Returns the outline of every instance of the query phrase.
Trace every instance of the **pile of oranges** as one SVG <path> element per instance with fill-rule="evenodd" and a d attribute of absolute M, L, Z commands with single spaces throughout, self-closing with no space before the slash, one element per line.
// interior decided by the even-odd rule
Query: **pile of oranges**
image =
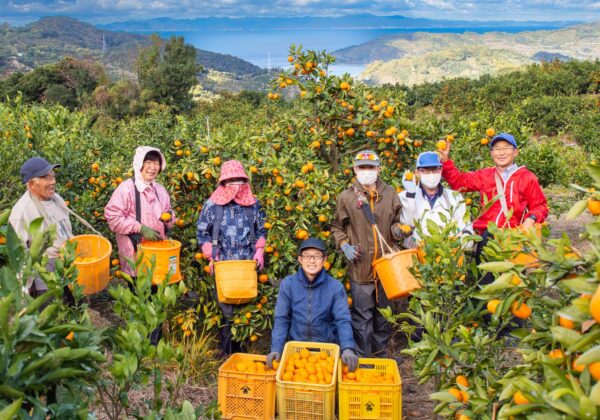
<path fill-rule="evenodd" d="M 328 385 L 332 383 L 335 364 L 335 360 L 324 351 L 313 354 L 308 349 L 303 349 L 298 352 L 294 353 L 287 358 L 281 377 L 282 381 L 308 383 L 324 385 Z"/>
<path fill-rule="evenodd" d="M 265 363 L 261 362 L 257 362 L 249 360 L 250 361 L 240 361 L 236 362 L 234 367 L 237 372 L 244 373 L 250 373 L 267 374 L 271 373 L 274 374 L 275 370 L 267 367 Z"/>
<path fill-rule="evenodd" d="M 376 370 L 370 369 L 364 369 L 358 368 L 353 372 L 349 372 L 347 366 L 343 366 L 342 371 L 342 382 L 352 383 L 371 384 L 396 384 L 395 379 L 393 374 L 389 373 L 386 374 L 382 372 Z"/>

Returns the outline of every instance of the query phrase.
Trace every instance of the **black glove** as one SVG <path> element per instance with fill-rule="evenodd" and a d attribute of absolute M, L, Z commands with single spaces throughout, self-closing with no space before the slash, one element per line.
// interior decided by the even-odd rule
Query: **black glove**
<path fill-rule="evenodd" d="M 342 356 L 341 357 L 344 364 L 348 367 L 348 372 L 352 372 L 356 370 L 358 366 L 358 357 L 354 351 L 353 349 L 347 348 L 342 352 Z"/>
<path fill-rule="evenodd" d="M 270 369 L 274 369 L 273 368 L 272 364 L 274 359 L 275 360 L 278 362 L 280 361 L 281 355 L 279 352 L 272 352 L 267 355 L 266 362 L 267 367 L 269 367 Z"/>

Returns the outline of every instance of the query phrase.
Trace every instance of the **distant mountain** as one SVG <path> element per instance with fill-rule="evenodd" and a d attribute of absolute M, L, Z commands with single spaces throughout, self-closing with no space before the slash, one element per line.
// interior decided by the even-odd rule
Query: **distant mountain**
<path fill-rule="evenodd" d="M 132 74 L 135 61 L 140 48 L 150 45 L 150 36 L 100 29 L 94 26 L 69 17 L 46 17 L 23 27 L 12 27 L 7 23 L 0 25 L 0 75 L 16 71 L 26 71 L 40 65 L 58 61 L 65 56 L 71 56 L 77 58 L 89 58 L 103 62 L 111 74 Z M 242 59 L 228 55 L 197 49 L 197 62 L 207 68 L 241 75 L 260 73 L 262 69 Z"/>
<path fill-rule="evenodd" d="M 500 27 L 509 30 L 516 27 L 541 28 L 556 28 L 578 23 L 571 21 L 541 22 L 531 21 L 524 22 L 516 21 L 489 22 L 485 21 L 455 21 L 405 17 L 400 15 L 390 16 L 377 16 L 369 14 L 359 14 L 335 17 L 316 17 L 312 16 L 284 18 L 265 17 L 255 18 L 221 18 L 213 17 L 190 19 L 159 18 L 144 20 L 131 20 L 106 24 L 99 27 L 114 30 L 122 30 L 132 32 L 172 31 L 215 30 L 259 30 L 263 29 L 282 30 L 348 28 L 411 28 L 415 29 L 438 28 L 455 28 Z"/>
<path fill-rule="evenodd" d="M 438 81 L 444 78 L 467 77 L 477 77 L 483 74 L 496 74 L 514 70 L 525 65 L 541 61 L 577 59 L 581 60 L 600 59 L 600 23 L 589 23 L 556 30 L 541 30 L 515 33 L 489 32 L 482 34 L 470 33 L 436 33 L 420 32 L 382 37 L 363 44 L 332 52 L 338 63 L 351 64 L 369 64 L 360 77 L 375 84 L 390 83 L 398 83 L 410 85 Z"/>

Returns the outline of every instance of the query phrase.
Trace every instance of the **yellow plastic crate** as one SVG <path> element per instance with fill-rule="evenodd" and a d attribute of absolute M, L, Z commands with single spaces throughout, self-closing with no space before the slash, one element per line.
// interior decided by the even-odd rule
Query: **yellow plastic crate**
<path fill-rule="evenodd" d="M 402 420 L 402 400 L 401 396 L 402 384 L 396 360 L 373 358 L 359 358 L 359 369 L 364 370 L 373 370 L 380 376 L 391 374 L 394 378 L 394 384 L 355 383 L 342 381 L 342 363 L 339 361 L 338 372 L 339 410 L 339 420 L 377 419 L 382 420 Z"/>
<path fill-rule="evenodd" d="M 339 346 L 335 344 L 325 343 L 291 341 L 286 343 L 276 377 L 278 419 L 283 420 L 329 420 L 334 419 L 335 409 L 335 394 L 339 356 Z M 334 369 L 332 376 L 331 383 L 327 384 L 301 383 L 282 380 L 282 376 L 285 370 L 285 366 L 289 357 L 303 349 L 308 349 L 312 354 L 317 354 L 323 351 L 334 358 Z"/>
<path fill-rule="evenodd" d="M 218 402 L 224 419 L 258 419 L 271 420 L 275 418 L 275 371 L 270 370 L 266 373 L 255 373 L 239 372 L 236 367 L 236 363 L 245 362 L 266 362 L 266 356 L 241 353 L 234 353 L 220 367 L 218 373 Z"/>

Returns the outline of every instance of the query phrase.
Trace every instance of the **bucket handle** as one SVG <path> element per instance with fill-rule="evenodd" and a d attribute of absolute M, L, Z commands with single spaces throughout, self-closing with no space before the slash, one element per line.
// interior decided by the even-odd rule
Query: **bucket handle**
<path fill-rule="evenodd" d="M 377 225 L 373 223 L 373 226 L 376 231 L 378 239 L 379 239 L 380 247 L 382 251 L 382 256 L 386 254 L 385 250 L 384 249 L 388 248 L 387 249 L 387 254 L 390 254 L 397 252 L 397 249 L 396 249 L 392 247 L 386 242 Z"/>

